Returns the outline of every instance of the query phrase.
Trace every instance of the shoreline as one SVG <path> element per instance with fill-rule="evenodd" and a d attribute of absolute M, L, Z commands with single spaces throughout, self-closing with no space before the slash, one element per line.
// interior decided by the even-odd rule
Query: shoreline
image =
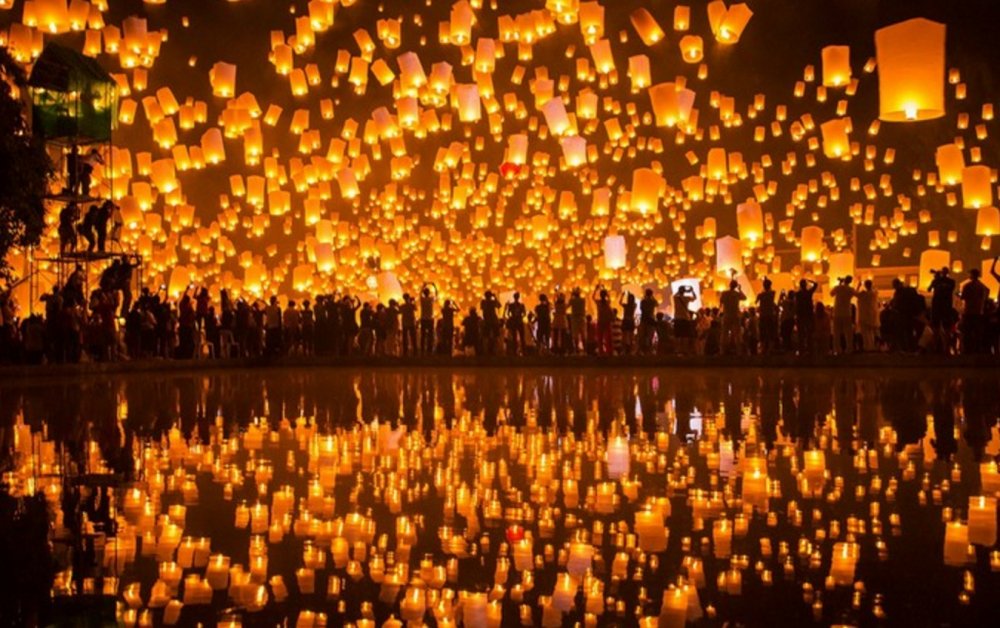
<path fill-rule="evenodd" d="M 495 356 L 465 357 L 424 356 L 404 357 L 321 356 L 285 356 L 276 358 L 220 359 L 154 359 L 129 361 L 34 365 L 0 365 L 0 383 L 27 382 L 42 379 L 84 378 L 137 374 L 158 374 L 226 370 L 268 370 L 288 368 L 375 369 L 426 368 L 455 370 L 485 368 L 532 369 L 698 369 L 703 370 L 745 368 L 768 369 L 894 369 L 925 370 L 929 369 L 980 370 L 1000 368 L 1000 356 L 984 355 L 968 356 L 919 355 L 872 353 L 841 356 L 813 356 L 771 355 L 741 356 L 735 355 L 713 356 Z"/>

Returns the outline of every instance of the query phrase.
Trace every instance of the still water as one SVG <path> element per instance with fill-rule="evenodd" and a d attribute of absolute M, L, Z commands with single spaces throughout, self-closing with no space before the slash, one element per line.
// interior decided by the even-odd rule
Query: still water
<path fill-rule="evenodd" d="M 129 625 L 395 625 L 593 625 L 824 625 L 991 625 L 1000 615 L 1000 554 L 996 540 L 1000 401 L 1000 374 L 993 371 L 645 370 L 284 370 L 217 372 L 0 385 L 1 502 L 0 619 L 10 624 L 57 623 L 72 617 Z"/>

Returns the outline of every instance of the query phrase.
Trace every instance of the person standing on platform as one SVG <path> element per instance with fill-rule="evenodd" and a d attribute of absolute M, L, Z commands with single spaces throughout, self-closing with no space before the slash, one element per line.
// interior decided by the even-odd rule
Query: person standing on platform
<path fill-rule="evenodd" d="M 742 352 L 742 343 L 741 334 L 742 328 L 741 303 L 747 299 L 740 286 L 738 281 L 732 280 L 729 285 L 729 289 L 721 293 L 720 298 L 722 325 L 722 349 L 724 353 L 734 353 L 738 354 Z"/>
<path fill-rule="evenodd" d="M 114 208 L 114 202 L 107 200 L 99 206 L 98 210 L 94 219 L 93 226 L 96 233 L 97 246 L 97 250 L 102 253 L 106 252 L 106 242 L 108 234 L 108 229 Z"/>
<path fill-rule="evenodd" d="M 854 326 L 852 300 L 858 295 L 852 284 L 853 280 L 851 276 L 838 278 L 838 284 L 830 291 L 834 301 L 833 308 L 833 350 L 835 354 L 852 353 L 854 346 Z"/>
<path fill-rule="evenodd" d="M 758 320 L 759 340 L 761 352 L 766 355 L 774 353 L 778 349 L 779 329 L 779 313 L 776 299 L 777 295 L 773 289 L 773 283 L 769 278 L 765 278 L 762 283 L 763 289 L 756 297 Z"/>
<path fill-rule="evenodd" d="M 639 304 L 638 349 L 641 354 L 648 354 L 652 352 L 654 335 L 657 327 L 656 316 L 656 310 L 658 303 L 654 296 L 653 289 L 646 289 L 644 295 Z"/>
<path fill-rule="evenodd" d="M 416 314 L 417 306 L 412 296 L 407 293 L 402 294 L 403 301 L 399 308 L 401 317 L 402 335 L 402 356 L 416 355 L 418 351 Z"/>
<path fill-rule="evenodd" d="M 872 280 L 865 280 L 862 290 L 857 292 L 857 300 L 858 322 L 861 333 L 863 351 L 870 352 L 877 350 L 876 340 L 879 324 L 878 292 L 873 288 Z"/>
<path fill-rule="evenodd" d="M 58 233 L 60 241 L 60 254 L 64 255 L 75 252 L 77 245 L 77 235 L 76 224 L 79 219 L 79 208 L 75 202 L 70 202 L 60 211 L 58 225 Z"/>
<path fill-rule="evenodd" d="M 964 304 L 961 323 L 962 327 L 963 353 L 970 354 L 982 353 L 985 349 L 985 306 L 990 292 L 988 287 L 980 280 L 981 272 L 978 268 L 974 268 L 969 271 L 970 279 L 962 287 L 960 297 Z"/>
<path fill-rule="evenodd" d="M 434 306 L 438 292 L 435 284 L 429 282 L 424 284 L 420 297 L 420 345 L 421 353 L 428 356 L 434 352 Z"/>
<path fill-rule="evenodd" d="M 569 318 L 570 336 L 570 353 L 579 353 L 585 349 L 586 341 L 586 301 L 582 295 L 580 288 L 573 288 L 569 301 L 569 310 L 570 314 Z"/>
<path fill-rule="evenodd" d="M 87 254 L 94 253 L 97 243 L 94 229 L 99 209 L 98 205 L 92 203 L 87 210 L 81 222 L 78 227 L 79 232 L 87 242 Z"/>
<path fill-rule="evenodd" d="M 265 350 L 268 356 L 276 356 L 281 354 L 282 350 L 282 311 L 276 296 L 272 296 L 264 312 L 265 342 Z"/>

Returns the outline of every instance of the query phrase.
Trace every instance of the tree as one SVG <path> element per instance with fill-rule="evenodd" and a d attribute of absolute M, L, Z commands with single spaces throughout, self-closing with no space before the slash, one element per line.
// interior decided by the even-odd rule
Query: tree
<path fill-rule="evenodd" d="M 9 284 L 12 279 L 8 256 L 12 249 L 34 245 L 39 242 L 45 227 L 45 207 L 44 200 L 54 169 L 42 139 L 32 134 L 25 115 L 23 102 L 16 95 L 26 88 L 26 78 L 23 70 L 4 49 L 0 47 L 0 278 Z"/>

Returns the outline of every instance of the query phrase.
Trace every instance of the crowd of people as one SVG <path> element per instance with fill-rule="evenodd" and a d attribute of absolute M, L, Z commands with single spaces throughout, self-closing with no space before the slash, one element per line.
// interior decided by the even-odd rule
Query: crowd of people
<path fill-rule="evenodd" d="M 478 304 L 463 309 L 450 299 L 441 299 L 433 283 L 382 304 L 346 294 L 324 294 L 303 302 L 234 298 L 224 289 L 215 301 L 206 288 L 190 289 L 177 299 L 146 289 L 134 300 L 131 287 L 137 262 L 122 256 L 102 273 L 100 283 L 85 300 L 83 268 L 77 267 L 65 283 L 44 296 L 45 314 L 21 318 L 13 298 L 0 294 L 0 360 L 5 362 L 52 363 L 138 359 L 252 358 L 291 355 L 365 356 L 542 355 L 747 355 L 768 354 L 821 355 L 872 352 L 1000 355 L 1000 311 L 976 268 L 960 286 L 945 267 L 935 273 L 926 295 L 896 278 L 889 298 L 882 298 L 870 280 L 856 283 L 852 277 L 840 278 L 825 303 L 816 298 L 817 283 L 803 278 L 795 289 L 777 292 L 768 278 L 751 301 L 734 279 L 718 296 L 718 307 L 694 308 L 699 296 L 687 285 L 669 296 L 672 316 L 668 316 L 652 290 L 618 295 L 600 285 L 589 294 L 580 289 L 539 295 L 530 308 L 517 292 L 505 300 L 487 290 Z M 990 270 L 998 281 L 997 259 Z"/>

